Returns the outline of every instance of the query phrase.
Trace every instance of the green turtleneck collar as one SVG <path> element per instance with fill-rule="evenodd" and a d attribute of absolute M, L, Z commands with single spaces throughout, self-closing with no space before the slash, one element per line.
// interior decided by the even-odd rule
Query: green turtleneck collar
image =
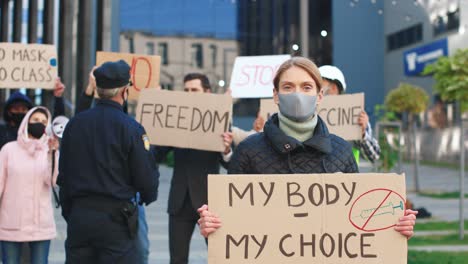
<path fill-rule="evenodd" d="M 278 111 L 279 127 L 286 135 L 294 138 L 300 142 L 304 142 L 312 137 L 316 126 L 318 121 L 317 115 L 315 113 L 314 117 L 304 122 L 298 122 L 291 120 L 284 116 Z"/>

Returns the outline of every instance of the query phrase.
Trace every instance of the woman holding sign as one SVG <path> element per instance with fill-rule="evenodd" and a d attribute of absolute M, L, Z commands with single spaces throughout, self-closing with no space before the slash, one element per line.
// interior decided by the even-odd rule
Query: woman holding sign
<path fill-rule="evenodd" d="M 308 59 L 301 57 L 294 57 L 283 63 L 279 68 L 274 79 L 274 101 L 279 107 L 279 113 L 272 116 L 265 125 L 264 132 L 251 136 L 241 143 L 235 151 L 230 164 L 228 174 L 282 174 L 301 173 L 305 174 L 318 173 L 357 173 L 358 169 L 350 145 L 344 139 L 329 133 L 325 124 L 317 114 L 316 110 L 322 99 L 322 78 L 316 65 Z M 208 205 L 203 205 L 198 211 L 200 215 L 199 223 L 202 236 L 206 237 L 211 233 L 216 231 L 221 225 L 220 219 L 213 213 L 208 210 Z M 412 236 L 417 212 L 407 209 L 404 215 L 394 229 L 408 238 Z"/>
<path fill-rule="evenodd" d="M 0 239 L 2 243 L 3 263 L 20 263 L 22 245 L 28 242 L 31 254 L 31 263 L 47 263 L 50 242 L 56 235 L 54 216 L 51 201 L 51 190 L 57 176 L 57 161 L 52 171 L 51 159 L 52 149 L 58 149 L 58 139 L 49 137 L 45 132 L 46 125 L 50 125 L 51 114 L 45 107 L 37 107 L 30 110 L 24 118 L 19 128 L 17 140 L 6 144 L 0 151 Z"/>

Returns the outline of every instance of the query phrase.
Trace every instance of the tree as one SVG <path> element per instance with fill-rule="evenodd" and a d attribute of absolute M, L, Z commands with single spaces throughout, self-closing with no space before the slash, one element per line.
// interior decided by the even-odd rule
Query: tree
<path fill-rule="evenodd" d="M 428 95 L 422 88 L 406 83 L 402 83 L 396 88 L 389 92 L 385 99 L 385 105 L 389 110 L 394 112 L 401 113 L 417 114 L 425 111 L 428 105 L 429 99 Z"/>
<path fill-rule="evenodd" d="M 468 110 L 468 49 L 459 49 L 453 56 L 447 57 L 441 57 L 434 63 L 427 65 L 422 73 L 426 75 L 432 74 L 435 81 L 434 90 L 436 94 L 439 94 L 444 101 L 459 101 L 462 113 Z"/>
<path fill-rule="evenodd" d="M 420 113 L 426 110 L 429 101 L 429 97 L 427 93 L 422 88 L 406 83 L 401 83 L 399 87 L 389 92 L 385 99 L 385 106 L 391 111 L 399 113 L 409 113 L 409 126 L 411 131 L 412 137 L 412 146 L 414 154 L 414 183 L 416 192 L 419 192 L 419 157 L 416 145 L 416 114 Z"/>
<path fill-rule="evenodd" d="M 468 49 L 459 49 L 452 57 L 440 57 L 436 62 L 425 67 L 423 74 L 434 74 L 434 78 L 436 82 L 434 86 L 435 92 L 441 95 L 442 100 L 447 101 L 458 101 L 460 108 L 460 117 L 466 111 L 468 111 Z M 460 118 L 460 127 L 461 131 L 460 136 L 460 213 L 460 222 L 459 235 L 460 239 L 464 239 L 464 208 L 463 204 L 464 200 L 464 182 L 465 152 L 464 127 L 462 118 Z"/>

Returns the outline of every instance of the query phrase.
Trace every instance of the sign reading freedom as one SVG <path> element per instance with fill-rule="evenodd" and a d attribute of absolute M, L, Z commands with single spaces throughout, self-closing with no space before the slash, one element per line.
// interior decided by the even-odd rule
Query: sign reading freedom
<path fill-rule="evenodd" d="M 58 63 L 56 49 L 54 45 L 38 44 L 4 43 L 0 43 L 0 88 L 36 88 L 53 89 L 54 87 L 58 72 Z"/>
<path fill-rule="evenodd" d="M 231 122 L 232 112 L 232 99 L 229 95 L 224 95 L 157 90 L 155 89 L 145 89 L 141 91 L 136 113 L 136 120 L 143 125 L 149 137 L 152 144 L 163 146 L 169 146 L 222 152 L 225 148 L 223 141 L 222 134 L 228 130 Z"/>
<path fill-rule="evenodd" d="M 208 204 L 211 211 L 219 216 L 223 226 L 210 236 L 208 246 L 208 264 L 219 264 L 292 263 L 299 264 L 322 263 L 346 264 L 389 263 L 394 264 L 407 263 L 407 238 L 393 229 L 398 219 L 404 215 L 405 207 L 405 176 L 394 174 L 367 174 L 251 175 L 208 175 Z"/>
<path fill-rule="evenodd" d="M 364 93 L 358 93 L 354 94 L 350 94 L 331 96 L 324 96 L 317 110 L 319 115 L 326 124 L 329 131 L 331 133 L 341 137 L 346 140 L 358 140 L 362 139 L 362 133 L 361 128 L 358 123 L 358 119 L 361 112 L 364 107 Z M 260 115 L 267 121 L 271 115 L 278 112 L 278 106 L 274 103 L 273 99 L 261 99 L 260 104 Z"/>

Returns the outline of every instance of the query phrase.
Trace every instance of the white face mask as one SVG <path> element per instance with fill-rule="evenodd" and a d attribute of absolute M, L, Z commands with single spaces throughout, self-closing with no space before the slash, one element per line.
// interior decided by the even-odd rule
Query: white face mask
<path fill-rule="evenodd" d="M 279 100 L 279 107 L 280 113 L 289 119 L 298 122 L 304 122 L 310 119 L 315 115 L 316 109 L 317 96 L 306 95 L 306 94 L 295 92 L 296 93 L 282 94 L 278 94 Z"/>

